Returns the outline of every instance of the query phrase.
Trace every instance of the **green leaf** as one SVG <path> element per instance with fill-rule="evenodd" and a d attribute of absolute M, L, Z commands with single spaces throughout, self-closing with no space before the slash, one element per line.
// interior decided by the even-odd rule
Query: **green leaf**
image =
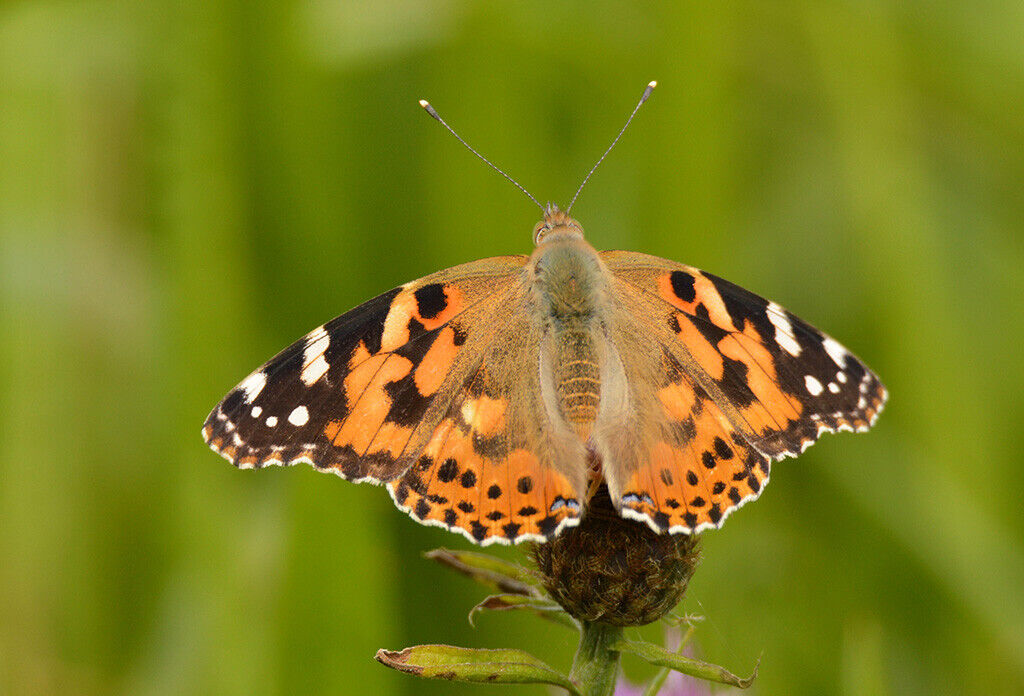
<path fill-rule="evenodd" d="M 379 650 L 374 659 L 386 666 L 418 677 L 456 681 L 483 683 L 540 683 L 558 686 L 577 696 L 581 693 L 576 685 L 565 675 L 553 669 L 537 658 L 523 651 L 511 649 L 485 650 L 442 645 L 420 645 L 397 651 Z"/>
<path fill-rule="evenodd" d="M 466 551 L 457 551 L 442 548 L 427 552 L 424 556 L 451 568 L 488 587 L 507 593 L 527 596 L 542 597 L 546 596 L 538 578 L 526 568 L 483 553 Z"/>
<path fill-rule="evenodd" d="M 527 610 L 545 619 L 572 629 L 579 630 L 579 623 L 565 612 L 561 606 L 551 600 L 516 594 L 501 594 L 488 597 L 475 606 L 469 613 L 469 620 L 472 625 L 474 616 L 478 611 L 488 610 L 497 611 L 520 610 Z"/>
<path fill-rule="evenodd" d="M 719 666 L 690 658 L 674 653 L 654 644 L 638 641 L 619 640 L 610 647 L 624 654 L 630 654 L 640 658 L 653 665 L 664 667 L 701 679 L 743 688 L 748 688 L 753 682 L 757 674 L 757 664 L 748 678 L 740 678 Z"/>

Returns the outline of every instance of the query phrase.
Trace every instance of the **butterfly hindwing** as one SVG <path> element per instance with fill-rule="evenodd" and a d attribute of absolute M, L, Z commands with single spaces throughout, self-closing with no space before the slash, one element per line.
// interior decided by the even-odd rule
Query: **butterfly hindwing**
<path fill-rule="evenodd" d="M 667 437 L 653 442 L 646 465 L 636 472 L 624 488 L 623 508 L 646 517 L 661 531 L 698 532 L 705 528 L 720 526 L 731 510 L 758 496 L 767 483 L 770 470 L 769 459 L 744 439 L 731 425 L 722 410 L 704 390 L 677 367 L 669 371 L 672 381 L 659 392 L 659 399 L 671 419 Z M 653 498 L 654 511 L 648 510 Z"/>
<path fill-rule="evenodd" d="M 585 490 L 587 452 L 580 440 L 551 417 L 542 402 L 539 371 L 528 367 L 539 363 L 541 323 L 531 311 L 527 294 L 506 297 L 498 326 L 484 347 L 474 353 L 479 356 L 456 388 L 440 422 L 432 430 L 415 466 L 387 485 L 397 505 L 419 521 L 460 531 L 474 542 L 485 544 L 547 539 L 577 522 L 584 504 L 579 491 Z"/>
<path fill-rule="evenodd" d="M 649 345 L 627 350 L 627 375 L 639 403 L 658 402 L 657 428 L 634 446 L 647 457 L 623 458 L 609 476 L 626 515 L 642 518 L 656 529 L 689 532 L 720 525 L 729 511 L 758 495 L 768 480 L 769 460 L 798 455 L 824 432 L 867 429 L 883 406 L 887 394 L 875 375 L 838 343 L 775 304 L 715 276 L 666 260 L 632 252 L 603 252 L 602 257 L 615 277 L 623 325 L 619 327 L 619 343 L 627 346 L 639 340 Z M 653 397 L 636 387 L 646 383 L 658 386 Z M 637 340 L 635 333 L 646 330 L 647 336 Z"/>

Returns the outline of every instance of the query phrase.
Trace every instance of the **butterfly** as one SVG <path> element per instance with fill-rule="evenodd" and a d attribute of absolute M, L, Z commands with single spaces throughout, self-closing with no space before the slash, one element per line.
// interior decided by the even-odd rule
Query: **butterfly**
<path fill-rule="evenodd" d="M 311 331 L 244 379 L 209 413 L 202 435 L 211 448 L 242 469 L 304 462 L 352 481 L 386 485 L 396 506 L 419 522 L 461 533 L 476 544 L 544 541 L 579 523 L 595 490 L 604 484 L 618 513 L 660 533 L 689 534 L 720 526 L 733 510 L 758 497 L 768 482 L 771 462 L 801 453 L 824 432 L 868 430 L 888 396 L 877 376 L 843 346 L 773 302 L 697 268 L 641 253 L 597 250 L 586 241 L 580 223 L 550 204 L 534 230 L 534 253 L 485 259 L 446 269 L 391 290 Z"/>
<path fill-rule="evenodd" d="M 421 523 L 445 527 L 481 544 L 545 540 L 580 521 L 596 482 L 604 482 L 620 515 L 644 522 L 657 532 L 692 533 L 720 526 L 730 512 L 758 496 L 768 481 L 771 461 L 799 454 L 824 432 L 868 430 L 888 396 L 877 376 L 840 344 L 777 305 L 714 275 L 665 259 L 629 251 L 596 251 L 585 239 L 579 222 L 551 206 L 535 229 L 536 248 L 530 256 L 500 256 L 457 266 L 395 288 L 313 330 L 248 376 L 211 411 L 202 432 L 209 446 L 240 468 L 306 463 L 352 481 L 385 484 L 396 505 Z"/>

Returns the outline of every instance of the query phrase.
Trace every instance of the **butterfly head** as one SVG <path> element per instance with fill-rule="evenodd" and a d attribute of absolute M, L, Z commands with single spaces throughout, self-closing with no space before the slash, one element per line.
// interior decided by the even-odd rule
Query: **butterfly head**
<path fill-rule="evenodd" d="M 583 229 L 578 222 L 553 204 L 549 204 L 545 210 L 543 219 L 535 225 L 534 232 L 535 244 L 538 246 L 555 238 L 564 239 L 570 238 L 583 239 Z"/>

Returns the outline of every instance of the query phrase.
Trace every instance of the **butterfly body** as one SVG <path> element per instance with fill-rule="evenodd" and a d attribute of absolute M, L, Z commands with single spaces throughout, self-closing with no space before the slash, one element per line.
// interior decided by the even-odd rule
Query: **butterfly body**
<path fill-rule="evenodd" d="M 564 424 L 586 441 L 599 414 L 602 401 L 602 385 L 610 381 L 608 371 L 615 363 L 614 347 L 608 345 L 604 332 L 610 292 L 609 275 L 598 254 L 583 238 L 581 230 L 562 226 L 541 238 L 528 266 L 533 300 L 531 310 L 542 340 L 540 370 L 542 391 L 549 419 Z"/>
<path fill-rule="evenodd" d="M 203 435 L 211 447 L 242 468 L 304 461 L 351 480 L 385 483 L 397 506 L 424 524 L 443 526 L 481 544 L 544 540 L 579 522 L 591 491 L 603 482 L 619 512 L 660 532 L 691 533 L 720 525 L 731 510 L 758 496 L 767 482 L 771 460 L 796 455 L 825 431 L 867 429 L 887 398 L 878 378 L 842 346 L 777 305 L 712 275 L 668 260 L 633 252 L 597 251 L 585 240 L 579 223 L 551 207 L 536 228 L 533 255 L 485 259 L 442 271 L 394 289 L 318 328 L 269 361 L 230 392 L 208 417 Z"/>

